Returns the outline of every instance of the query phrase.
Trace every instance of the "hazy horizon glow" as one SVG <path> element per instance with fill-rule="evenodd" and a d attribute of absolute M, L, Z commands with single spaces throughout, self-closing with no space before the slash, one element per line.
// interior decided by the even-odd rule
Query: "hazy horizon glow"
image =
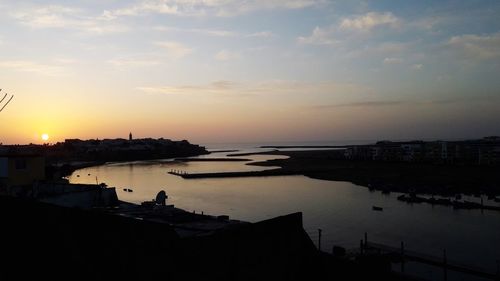
<path fill-rule="evenodd" d="M 394 1 L 262 0 L 239 1 L 152 0 L 62 1 L 58 0 L 26 1 L 0 1 L 0 89 L 16 96 L 0 115 L 0 143 L 42 143 L 42 133 L 50 134 L 50 142 L 62 141 L 66 138 L 126 138 L 130 131 L 137 137 L 160 137 L 189 140 L 195 143 L 336 140 L 442 138 L 473 138 L 500 134 L 499 112 L 500 108 L 500 1 Z"/>

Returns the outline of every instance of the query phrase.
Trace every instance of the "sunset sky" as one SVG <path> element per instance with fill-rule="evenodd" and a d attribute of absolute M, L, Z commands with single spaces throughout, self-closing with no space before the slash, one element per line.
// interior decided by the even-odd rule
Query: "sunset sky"
<path fill-rule="evenodd" d="M 403 139 L 433 139 L 469 138 L 500 134 L 500 1 L 408 1 L 246 0 L 156 0 L 10 1 L 0 0 L 0 93 L 14 94 L 14 99 L 0 114 L 0 143 L 42 143 L 41 134 L 49 134 L 51 143 L 70 138 L 126 138 L 131 130 L 136 137 L 160 137 L 189 140 L 194 143 Z"/>

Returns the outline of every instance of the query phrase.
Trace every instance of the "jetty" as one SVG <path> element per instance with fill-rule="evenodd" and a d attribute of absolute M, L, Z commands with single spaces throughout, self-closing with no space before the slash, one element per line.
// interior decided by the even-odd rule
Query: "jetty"
<path fill-rule="evenodd" d="M 294 175 L 298 175 L 302 174 L 298 171 L 295 171 L 279 169 L 270 169 L 272 170 L 252 171 L 248 171 L 226 172 L 200 173 L 189 173 L 185 171 L 176 170 L 172 170 L 167 173 L 174 175 L 179 176 L 185 179 L 189 179 L 212 178 L 220 178 L 243 177 L 260 177 L 277 176 Z"/>
<path fill-rule="evenodd" d="M 174 161 L 185 162 L 243 162 L 252 161 L 251 159 L 241 158 L 175 158 Z"/>

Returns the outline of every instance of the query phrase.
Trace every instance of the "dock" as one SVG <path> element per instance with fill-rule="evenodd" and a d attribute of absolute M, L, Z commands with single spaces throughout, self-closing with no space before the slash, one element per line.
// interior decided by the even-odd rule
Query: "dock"
<path fill-rule="evenodd" d="M 446 199 L 440 198 L 440 199 L 420 197 L 421 196 L 409 196 L 404 194 L 397 197 L 397 200 L 405 202 L 409 204 L 420 203 L 427 203 L 432 205 L 436 205 L 451 206 L 455 209 L 474 209 L 487 210 L 500 211 L 500 206 L 485 205 L 482 200 L 481 203 L 472 202 L 464 200 L 462 201 Z"/>
<path fill-rule="evenodd" d="M 403 247 L 405 243 L 401 242 L 401 247 L 398 248 L 378 243 L 368 242 L 365 235 L 365 240 L 361 244 L 361 253 L 363 254 L 374 253 L 387 255 L 395 258 L 397 262 L 401 262 L 401 270 L 403 274 L 405 262 L 410 261 L 438 267 L 443 269 L 443 280 L 447 280 L 448 271 L 453 271 L 491 280 L 500 280 L 500 273 L 498 268 L 496 272 L 491 272 L 486 269 L 470 265 L 467 265 L 448 259 L 446 254 L 446 250 L 443 250 L 443 256 L 439 257 L 407 250 Z M 496 266 L 498 267 L 498 261 Z"/>

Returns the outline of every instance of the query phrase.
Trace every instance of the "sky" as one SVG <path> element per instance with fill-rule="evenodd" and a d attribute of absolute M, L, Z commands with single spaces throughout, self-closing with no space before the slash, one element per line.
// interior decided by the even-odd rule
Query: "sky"
<path fill-rule="evenodd" d="M 425 1 L 245 0 L 154 0 L 12 1 L 0 0 L 0 89 L 15 98 L 0 114 L 0 143 L 42 143 L 41 134 L 49 134 L 51 143 L 69 138 L 126 138 L 131 131 L 135 137 L 159 137 L 188 140 L 195 143 L 371 140 L 479 138 L 500 133 L 500 1 Z"/>

